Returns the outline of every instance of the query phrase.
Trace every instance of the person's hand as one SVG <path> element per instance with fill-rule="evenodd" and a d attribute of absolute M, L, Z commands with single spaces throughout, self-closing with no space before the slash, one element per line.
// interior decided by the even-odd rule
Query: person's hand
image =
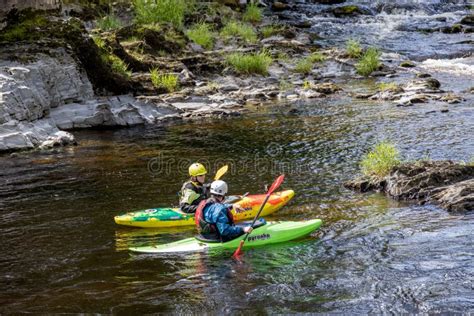
<path fill-rule="evenodd" d="M 238 204 L 233 204 L 233 209 L 234 209 L 236 213 L 240 213 L 245 212 L 245 209 L 241 206 Z"/>
<path fill-rule="evenodd" d="M 251 233 L 253 230 L 254 229 L 250 226 L 248 226 L 243 229 L 244 231 L 244 233 Z"/>

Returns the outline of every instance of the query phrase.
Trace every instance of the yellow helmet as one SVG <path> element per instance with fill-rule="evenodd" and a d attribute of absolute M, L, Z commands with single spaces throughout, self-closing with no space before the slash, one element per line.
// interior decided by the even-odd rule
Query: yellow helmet
<path fill-rule="evenodd" d="M 203 164 L 197 163 L 193 163 L 189 168 L 189 172 L 190 176 L 198 176 L 207 174 L 207 171 Z"/>

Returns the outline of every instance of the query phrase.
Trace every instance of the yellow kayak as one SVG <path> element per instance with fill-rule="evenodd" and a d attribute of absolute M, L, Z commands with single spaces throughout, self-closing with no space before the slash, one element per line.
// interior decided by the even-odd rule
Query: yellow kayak
<path fill-rule="evenodd" d="M 194 214 L 187 214 L 183 212 L 178 208 L 156 208 L 132 212 L 121 215 L 115 216 L 114 220 L 117 224 L 121 225 L 145 228 L 176 227 L 177 226 L 191 226 L 195 225 Z M 238 221 L 253 218 L 257 213 L 266 195 L 260 194 L 258 195 L 249 195 L 244 197 L 236 203 L 246 210 L 237 214 L 233 209 L 232 211 L 234 220 Z M 284 190 L 286 191 L 276 192 L 271 195 L 260 215 L 263 217 L 271 214 L 275 212 L 285 205 L 294 197 L 294 190 Z"/>

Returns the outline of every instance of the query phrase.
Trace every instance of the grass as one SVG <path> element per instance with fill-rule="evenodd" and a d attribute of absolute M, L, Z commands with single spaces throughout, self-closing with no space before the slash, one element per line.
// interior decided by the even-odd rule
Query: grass
<path fill-rule="evenodd" d="M 381 91 L 395 91 L 399 90 L 399 86 L 395 82 L 391 82 L 387 83 L 383 82 L 378 84 L 378 89 Z"/>
<path fill-rule="evenodd" d="M 313 52 L 308 58 L 312 63 L 320 62 L 324 62 L 326 58 L 322 53 L 317 52 Z"/>
<path fill-rule="evenodd" d="M 97 27 L 102 30 L 105 31 L 109 31 L 118 29 L 122 27 L 122 23 L 118 17 L 112 14 L 111 15 L 107 15 L 97 20 Z"/>
<path fill-rule="evenodd" d="M 307 80 L 306 79 L 303 83 L 302 89 L 303 88 L 304 90 L 308 90 L 311 89 L 311 83 Z"/>
<path fill-rule="evenodd" d="M 153 85 L 158 88 L 163 88 L 170 92 L 176 91 L 178 87 L 178 76 L 173 74 L 161 73 L 155 68 L 150 71 L 151 79 Z"/>
<path fill-rule="evenodd" d="M 116 56 L 111 54 L 107 54 L 109 55 L 102 55 L 105 60 L 111 67 L 113 71 L 114 72 L 126 78 L 130 78 L 132 73 L 128 70 L 128 66 L 126 63 Z"/>
<path fill-rule="evenodd" d="M 372 47 L 368 49 L 367 50 L 356 65 L 356 70 L 358 74 L 368 77 L 373 71 L 377 70 L 380 66 L 380 60 L 379 62 L 380 52 L 375 48 Z"/>
<path fill-rule="evenodd" d="M 376 145 L 374 149 L 370 152 L 364 156 L 360 163 L 360 166 L 363 174 L 370 177 L 374 177 L 379 179 L 389 174 L 392 168 L 400 164 L 401 163 L 400 158 L 399 152 L 393 144 L 384 141 Z"/>
<path fill-rule="evenodd" d="M 279 33 L 280 32 L 280 28 L 272 25 L 270 25 L 263 27 L 261 30 L 262 36 L 265 38 L 267 38 Z"/>
<path fill-rule="evenodd" d="M 99 49 L 104 50 L 106 50 L 107 46 L 106 48 L 106 44 L 105 42 L 101 37 L 97 36 L 92 36 L 92 38 L 94 42 L 99 48 Z"/>
<path fill-rule="evenodd" d="M 260 74 L 264 75 L 268 74 L 268 68 L 272 61 L 272 57 L 266 51 L 262 51 L 258 53 L 250 54 L 234 53 L 227 57 L 226 61 L 235 71 L 239 73 L 250 74 Z"/>
<path fill-rule="evenodd" d="M 170 23 L 179 29 L 183 27 L 185 14 L 192 11 L 194 9 L 195 5 L 194 1 L 180 0 L 133 0 L 133 5 L 135 12 L 135 18 L 137 23 L 142 24 L 146 24 L 166 22 Z"/>
<path fill-rule="evenodd" d="M 220 33 L 223 38 L 227 39 L 233 37 L 238 37 L 249 43 L 253 43 L 257 41 L 257 36 L 252 26 L 236 21 L 229 21 L 222 29 Z"/>
<path fill-rule="evenodd" d="M 203 23 L 197 23 L 199 24 L 194 24 L 186 33 L 189 39 L 190 39 L 197 44 L 207 49 L 212 49 L 212 48 L 214 44 L 214 37 L 210 27 L 209 24 Z"/>
<path fill-rule="evenodd" d="M 309 74 L 311 71 L 313 67 L 313 64 L 309 58 L 303 58 L 298 61 L 294 68 L 294 72 L 295 72 L 303 74 Z"/>
<path fill-rule="evenodd" d="M 261 21 L 263 16 L 262 13 L 261 9 L 254 3 L 252 3 L 248 5 L 242 17 L 243 21 L 254 23 L 262 22 Z"/>
<path fill-rule="evenodd" d="M 362 54 L 362 48 L 359 42 L 355 40 L 351 39 L 352 40 L 347 41 L 346 46 L 346 52 L 350 58 L 359 58 Z"/>

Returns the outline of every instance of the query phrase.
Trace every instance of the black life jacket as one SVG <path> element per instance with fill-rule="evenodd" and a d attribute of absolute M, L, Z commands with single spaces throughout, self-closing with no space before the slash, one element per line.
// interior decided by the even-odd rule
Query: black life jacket
<path fill-rule="evenodd" d="M 218 238 L 216 239 L 221 239 L 221 237 L 216 224 L 208 222 L 204 219 L 204 210 L 206 207 L 218 202 L 212 197 L 208 199 L 201 201 L 198 206 L 195 215 L 195 223 L 199 233 L 202 235 L 209 237 L 209 236 L 214 237 Z M 234 224 L 233 214 L 231 213 L 230 209 L 227 209 L 227 217 L 230 225 Z"/>

